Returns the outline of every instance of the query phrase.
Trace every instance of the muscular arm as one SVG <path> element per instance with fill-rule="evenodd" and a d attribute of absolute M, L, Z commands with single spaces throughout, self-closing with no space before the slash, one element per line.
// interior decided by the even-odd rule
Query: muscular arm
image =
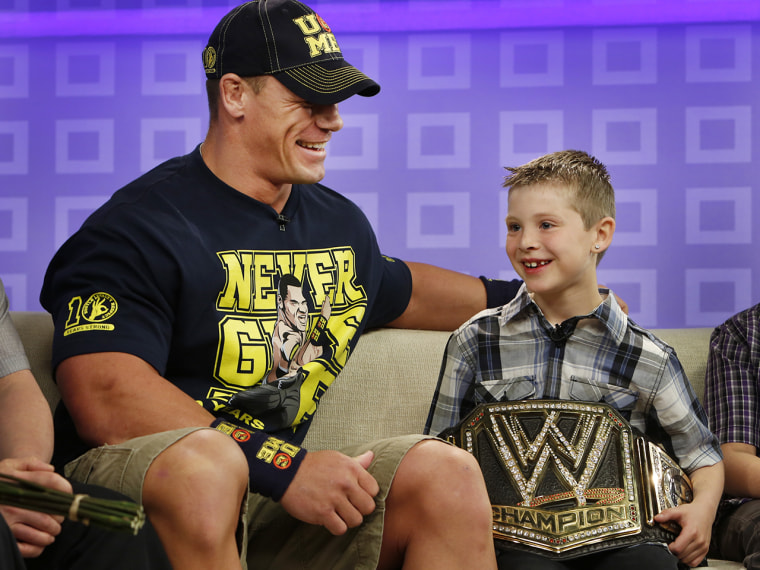
<path fill-rule="evenodd" d="M 420 329 L 453 331 L 471 317 L 487 307 L 487 296 L 485 288 L 480 278 L 471 276 L 432 265 L 414 262 L 405 262 L 412 274 L 412 294 L 406 310 L 396 319 L 387 325 L 396 328 Z M 627 304 L 616 295 L 616 299 L 624 312 L 628 312 Z M 498 304 L 506 303 L 510 299 L 498 299 Z"/>
<path fill-rule="evenodd" d="M 486 308 L 486 292 L 482 281 L 478 278 L 427 264 L 412 262 L 406 262 L 412 274 L 412 296 L 404 313 L 388 325 L 398 328 L 441 330 L 453 330 L 475 314 Z"/>
<path fill-rule="evenodd" d="M 162 431 L 194 426 L 208 426 L 214 417 L 190 397 L 158 374 L 156 370 L 143 360 L 133 355 L 112 352 L 80 355 L 66 359 L 58 366 L 56 374 L 59 389 L 81 437 L 90 445 L 115 444 L 131 438 Z"/>
<path fill-rule="evenodd" d="M 756 498 L 760 497 L 760 458 L 756 454 L 756 448 L 750 444 L 738 443 L 728 443 L 720 445 L 724 455 L 725 477 L 725 490 L 728 494 L 740 497 L 751 497 Z"/>
<path fill-rule="evenodd" d="M 149 364 L 134 356 L 121 353 L 97 353 L 68 358 L 60 364 L 57 371 L 58 383 L 81 437 L 92 444 L 115 443 L 150 433 L 191 426 L 208 426 L 214 418 L 192 399 L 163 378 Z M 282 499 L 283 507 L 295 517 L 314 524 L 323 524 L 331 533 L 340 534 L 361 523 L 363 516 L 373 511 L 377 484 L 366 469 L 373 456 L 350 458 L 337 452 L 323 451 L 308 454 Z"/>

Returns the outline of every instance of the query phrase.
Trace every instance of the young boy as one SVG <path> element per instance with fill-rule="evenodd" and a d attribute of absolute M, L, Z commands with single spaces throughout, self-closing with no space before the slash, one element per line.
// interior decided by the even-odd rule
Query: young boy
<path fill-rule="evenodd" d="M 614 192 L 605 166 L 584 152 L 568 150 L 547 155 L 510 170 L 503 186 L 509 188 L 506 249 L 510 261 L 524 283 L 516 298 L 505 306 L 480 312 L 455 331 L 448 342 L 437 388 L 426 425 L 426 432 L 436 434 L 458 423 L 479 404 L 529 399 L 549 399 L 603 402 L 618 410 L 631 425 L 662 445 L 690 477 L 693 485 L 693 501 L 659 513 L 657 523 L 674 522 L 682 527 L 677 539 L 666 548 L 662 543 L 648 543 L 588 555 L 561 563 L 537 553 L 499 551 L 500 568 L 677 568 L 677 559 L 693 567 L 700 563 L 708 551 L 711 527 L 722 489 L 723 471 L 719 444 L 708 428 L 705 415 L 672 349 L 627 318 L 611 293 L 598 289 L 596 266 L 611 243 L 615 227 Z"/>

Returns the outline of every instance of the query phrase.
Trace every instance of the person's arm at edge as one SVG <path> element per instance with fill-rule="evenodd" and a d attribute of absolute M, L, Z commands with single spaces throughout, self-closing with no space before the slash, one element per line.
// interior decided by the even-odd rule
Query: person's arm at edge
<path fill-rule="evenodd" d="M 53 450 L 53 430 L 52 415 L 47 402 L 30 370 L 24 369 L 12 373 L 0 379 L 0 459 L 27 457 L 34 457 L 46 463 L 50 461 Z"/>
<path fill-rule="evenodd" d="M 760 497 L 760 458 L 756 456 L 757 448 L 751 442 L 754 438 L 756 413 L 758 396 L 756 388 L 757 376 L 757 365 L 752 359 L 747 325 L 735 316 L 714 330 L 711 335 L 705 377 L 704 401 L 712 430 L 722 440 L 721 449 L 724 455 L 725 480 L 724 490 L 727 494 L 739 497 Z M 752 414 L 744 413 L 755 410 Z"/>
<path fill-rule="evenodd" d="M 0 472 L 23 478 L 65 492 L 71 492 L 71 485 L 53 470 L 53 466 L 49 463 L 53 450 L 53 427 L 52 416 L 49 406 L 36 381 L 29 369 L 22 369 L 0 378 Z"/>
<path fill-rule="evenodd" d="M 725 479 L 725 492 L 730 495 L 738 497 L 749 497 L 756 498 L 760 497 L 760 457 L 756 456 L 757 451 L 755 446 L 749 444 L 732 442 L 720 445 L 724 455 Z"/>
<path fill-rule="evenodd" d="M 53 426 L 50 408 L 35 379 L 29 369 L 21 369 L 0 378 L 0 473 L 22 478 L 62 492 L 71 492 L 71 484 L 53 470 L 49 462 L 53 449 Z M 61 528 L 62 517 L 0 505 L 0 515 L 11 529 L 21 555 L 26 558 L 39 556 L 46 547 L 54 541 Z"/>

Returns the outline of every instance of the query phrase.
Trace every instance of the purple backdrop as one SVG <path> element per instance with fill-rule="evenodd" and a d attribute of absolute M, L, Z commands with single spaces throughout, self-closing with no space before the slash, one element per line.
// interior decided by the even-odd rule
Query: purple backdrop
<path fill-rule="evenodd" d="M 760 299 L 760 262 L 753 246 L 760 238 L 753 187 L 759 177 L 757 100 L 760 95 L 760 3 L 755 0 L 650 0 L 336 1 L 311 3 L 335 31 L 346 58 L 379 81 L 384 89 L 373 99 L 354 98 L 340 105 L 346 126 L 330 143 L 326 183 L 355 200 L 370 217 L 386 254 L 434 263 L 476 275 L 513 277 L 504 249 L 505 194 L 500 186 L 503 166 L 520 164 L 540 154 L 564 148 L 587 149 L 608 165 L 618 194 L 618 232 L 600 268 L 601 279 L 628 301 L 633 318 L 647 327 L 712 326 Z M 207 119 L 200 52 L 213 25 L 235 3 L 203 0 L 0 0 L 0 271 L 15 310 L 35 310 L 44 269 L 57 246 L 113 191 L 160 161 L 193 148 L 204 136 Z"/>

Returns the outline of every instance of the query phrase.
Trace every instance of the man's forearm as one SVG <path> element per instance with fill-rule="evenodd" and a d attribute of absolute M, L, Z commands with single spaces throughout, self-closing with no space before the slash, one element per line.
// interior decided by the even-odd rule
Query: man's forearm
<path fill-rule="evenodd" d="M 411 262 L 406 262 L 412 274 L 412 295 L 407 308 L 402 315 L 390 323 L 389 326 L 399 328 L 439 330 L 453 330 L 479 311 L 486 308 L 486 290 L 479 278 L 474 277 L 427 264 Z"/>
<path fill-rule="evenodd" d="M 475 314 L 487 307 L 488 296 L 483 281 L 479 278 L 424 263 L 405 262 L 409 268 L 412 276 L 412 294 L 407 308 L 402 315 L 390 323 L 389 326 L 399 328 L 439 330 L 448 331 L 455 329 Z M 511 296 L 501 294 L 497 304 L 503 304 L 512 298 L 518 287 L 514 287 Z"/>

